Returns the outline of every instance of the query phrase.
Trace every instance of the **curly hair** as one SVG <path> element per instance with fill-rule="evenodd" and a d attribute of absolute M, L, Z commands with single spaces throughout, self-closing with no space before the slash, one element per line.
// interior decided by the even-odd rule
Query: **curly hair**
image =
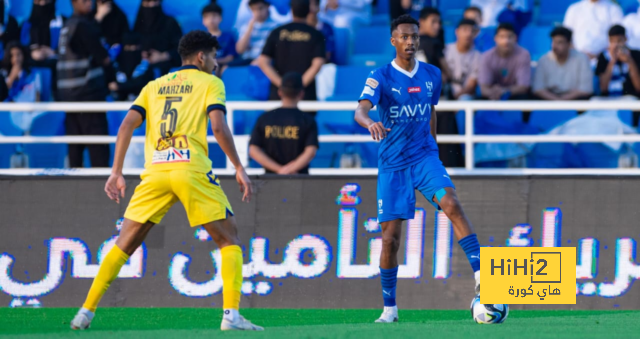
<path fill-rule="evenodd" d="M 399 25 L 404 24 L 410 24 L 417 25 L 419 28 L 419 22 L 408 14 L 404 14 L 393 20 L 391 24 L 391 34 L 397 29 Z"/>
<path fill-rule="evenodd" d="M 185 35 L 180 39 L 178 48 L 178 52 L 182 59 L 185 60 L 201 51 L 206 53 L 210 51 L 215 48 L 216 50 L 220 48 L 217 38 L 209 33 L 201 30 L 195 30 L 190 32 Z"/>

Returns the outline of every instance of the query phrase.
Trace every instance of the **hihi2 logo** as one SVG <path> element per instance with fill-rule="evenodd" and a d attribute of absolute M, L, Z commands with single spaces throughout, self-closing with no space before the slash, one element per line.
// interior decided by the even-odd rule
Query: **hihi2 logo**
<path fill-rule="evenodd" d="M 481 304 L 576 304 L 575 288 L 576 284 L 576 249 L 571 247 L 522 248 L 503 247 L 482 247 L 481 252 L 481 271 L 482 283 Z"/>

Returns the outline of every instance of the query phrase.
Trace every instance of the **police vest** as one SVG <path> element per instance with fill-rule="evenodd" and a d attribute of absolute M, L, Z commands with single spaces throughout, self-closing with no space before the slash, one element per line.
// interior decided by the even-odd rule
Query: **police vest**
<path fill-rule="evenodd" d="M 59 43 L 59 52 L 57 66 L 57 83 L 59 99 L 63 101 L 105 100 L 106 90 L 104 72 L 101 66 L 96 66 L 92 61 L 92 56 L 87 53 L 84 55 L 76 54 L 71 47 L 71 41 L 80 23 L 89 20 L 83 17 L 73 15 L 65 24 L 61 31 Z M 101 37 L 97 36 L 94 38 L 98 39 Z"/>

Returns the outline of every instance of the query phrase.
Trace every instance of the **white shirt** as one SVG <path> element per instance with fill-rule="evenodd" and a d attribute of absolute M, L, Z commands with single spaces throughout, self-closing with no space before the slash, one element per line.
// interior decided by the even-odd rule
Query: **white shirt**
<path fill-rule="evenodd" d="M 623 17 L 623 12 L 620 6 L 608 0 L 599 0 L 595 3 L 590 0 L 583 0 L 569 6 L 565 15 L 563 25 L 573 31 L 573 45 L 579 51 L 594 55 L 598 54 L 607 48 L 608 44 L 608 31 L 613 25 L 622 23 Z"/>
<path fill-rule="evenodd" d="M 628 40 L 627 44 L 630 48 L 635 49 L 640 49 L 640 7 L 637 13 L 631 13 L 626 16 L 621 24 L 627 29 L 627 36 Z"/>

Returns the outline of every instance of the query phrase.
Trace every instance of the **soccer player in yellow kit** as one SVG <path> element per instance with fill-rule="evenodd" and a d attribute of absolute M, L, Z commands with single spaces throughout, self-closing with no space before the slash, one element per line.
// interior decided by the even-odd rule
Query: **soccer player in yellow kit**
<path fill-rule="evenodd" d="M 90 325 L 99 302 L 111 283 L 117 276 L 121 268 L 140 245 L 153 226 L 161 221 L 172 205 L 179 200 L 185 207 L 191 227 L 202 225 L 221 249 L 222 261 L 220 269 L 223 281 L 223 305 L 224 313 L 221 330 L 263 330 L 242 317 L 238 312 L 241 294 L 243 258 L 232 209 L 220 185 L 219 179 L 212 173 L 207 144 L 207 125 L 209 118 L 215 136 L 221 148 L 236 168 L 236 179 L 243 194 L 243 201 L 249 201 L 252 192 L 251 183 L 239 159 L 231 133 L 225 121 L 225 89 L 221 80 L 212 75 L 217 65 L 215 57 L 218 46 L 217 38 L 203 31 L 192 31 L 181 38 L 178 49 L 183 65 L 179 70 L 152 81 L 145 86 L 126 116 L 119 129 L 112 172 L 105 186 L 105 191 L 110 198 L 118 203 L 124 195 L 126 185 L 122 173 L 123 161 L 134 130 L 146 121 L 145 169 L 141 176 L 142 182 L 138 185 L 125 213 L 123 226 L 115 245 L 102 262 L 84 304 L 70 324 L 72 329 L 87 329 Z"/>

